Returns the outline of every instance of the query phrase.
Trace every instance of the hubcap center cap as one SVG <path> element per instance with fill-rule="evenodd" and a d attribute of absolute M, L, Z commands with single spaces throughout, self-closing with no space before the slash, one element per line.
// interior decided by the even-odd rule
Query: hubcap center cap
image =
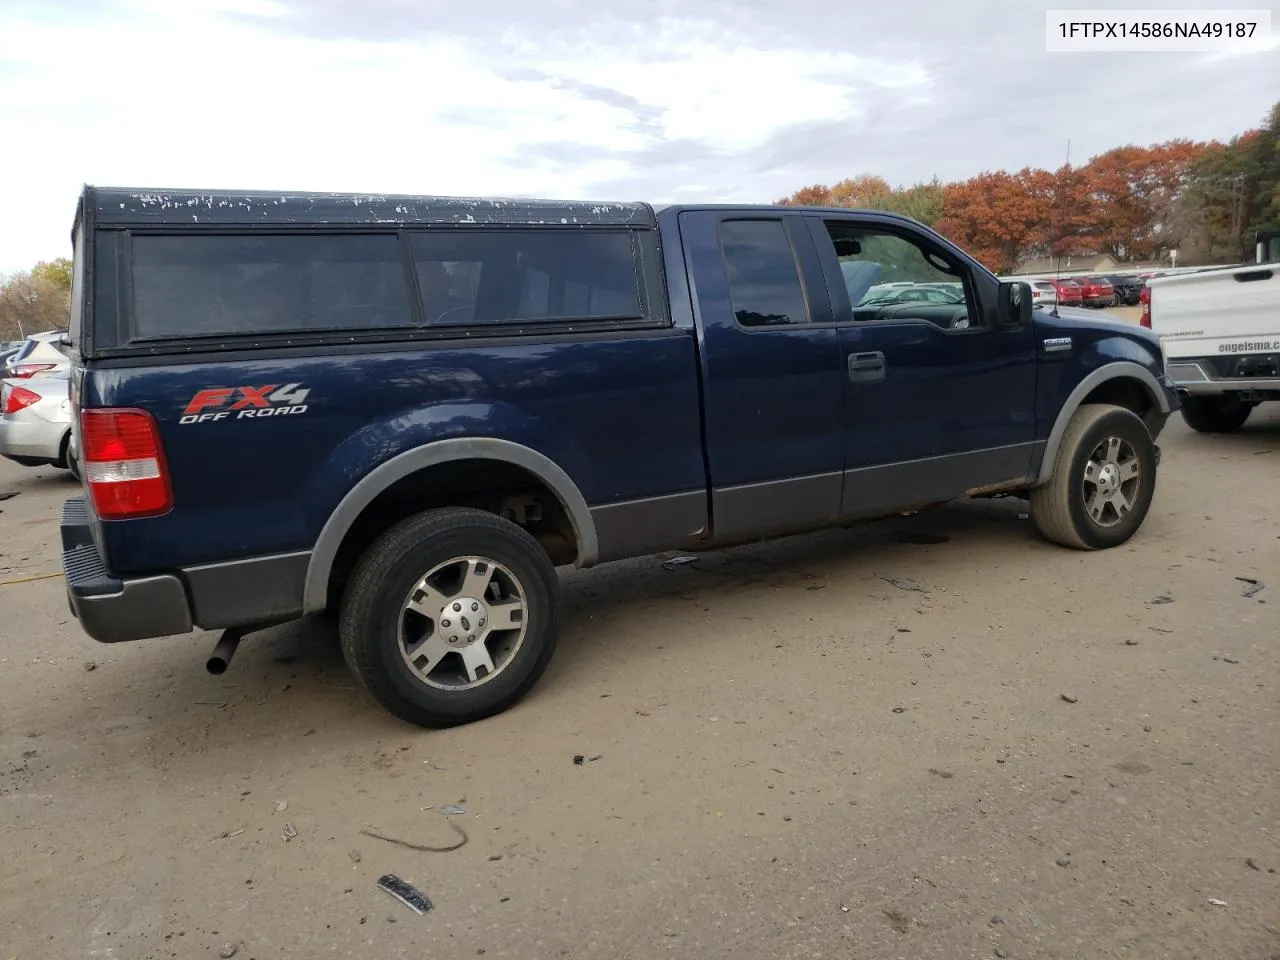
<path fill-rule="evenodd" d="M 478 598 L 464 596 L 452 598 L 441 610 L 437 619 L 438 628 L 446 643 L 455 648 L 465 648 L 481 640 L 487 634 L 490 615 L 487 605 Z"/>
<path fill-rule="evenodd" d="M 1119 485 L 1119 466 L 1113 462 L 1106 462 L 1099 471 L 1098 484 L 1099 491 L 1104 497 L 1114 494 Z"/>

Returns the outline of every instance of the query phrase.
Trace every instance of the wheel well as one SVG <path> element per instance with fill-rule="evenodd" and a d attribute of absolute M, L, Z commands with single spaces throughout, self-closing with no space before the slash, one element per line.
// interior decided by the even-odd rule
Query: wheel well
<path fill-rule="evenodd" d="M 1096 387 L 1083 399 L 1082 403 L 1110 404 L 1128 409 L 1141 418 L 1150 429 L 1155 428 L 1157 418 L 1163 427 L 1164 416 L 1148 391 L 1138 380 L 1127 377 L 1118 377 L 1104 382 Z"/>
<path fill-rule="evenodd" d="M 330 608 L 361 554 L 387 529 L 415 514 L 435 507 L 469 506 L 502 516 L 522 526 L 542 544 L 554 565 L 572 564 L 578 557 L 580 545 L 566 507 L 545 483 L 526 469 L 504 461 L 485 459 L 466 459 L 436 464 L 411 474 L 392 484 L 363 509 L 346 533 L 335 556 L 329 583 Z"/>
<path fill-rule="evenodd" d="M 1122 377 L 1104 381 L 1096 387 L 1084 398 L 1083 403 L 1092 403 L 1109 404 L 1124 407 L 1141 417 L 1155 404 L 1146 389 L 1136 380 Z"/>

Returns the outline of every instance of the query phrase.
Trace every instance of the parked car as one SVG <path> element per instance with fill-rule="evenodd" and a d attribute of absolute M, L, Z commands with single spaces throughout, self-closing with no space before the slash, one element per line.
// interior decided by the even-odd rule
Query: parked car
<path fill-rule="evenodd" d="M 0 344 L 0 375 L 7 371 L 8 361 L 17 354 L 24 344 L 24 341 L 17 341 L 13 342 L 5 343 Z"/>
<path fill-rule="evenodd" d="M 1050 309 L 1058 304 L 1057 291 L 1052 281 L 1040 279 L 1031 279 L 1013 276 L 1001 278 L 1004 282 L 1026 282 L 1031 288 L 1033 301 L 1033 305 Z"/>
<path fill-rule="evenodd" d="M 1113 286 L 1114 294 L 1112 305 L 1137 305 L 1140 301 L 1141 292 L 1145 284 L 1145 280 L 1136 275 L 1117 275 L 1109 275 L 1107 278 Z"/>
<path fill-rule="evenodd" d="M 1057 279 L 1052 281 L 1057 297 L 1057 302 L 1064 306 L 1078 306 L 1082 304 L 1083 296 L 1082 289 L 1076 281 L 1071 279 Z"/>
<path fill-rule="evenodd" d="M 925 302 L 947 304 L 959 304 L 964 302 L 964 293 L 962 287 L 958 290 L 951 287 L 931 284 L 910 284 L 906 285 L 884 285 L 871 288 L 857 306 L 918 302 Z"/>
<path fill-rule="evenodd" d="M 78 297 L 71 334 L 85 495 L 67 501 L 62 516 L 63 567 L 72 610 L 88 634 L 106 643 L 188 633 L 195 627 L 224 631 L 207 665 L 221 673 L 244 634 L 314 612 L 333 609 L 351 672 L 395 716 L 429 727 L 469 722 L 504 710 L 533 686 L 553 655 L 559 614 L 557 564 L 582 567 L 669 550 L 706 550 L 919 509 L 971 495 L 1020 494 L 1044 538 L 1083 551 L 1117 546 L 1135 535 L 1153 499 L 1159 454 L 1155 441 L 1177 403 L 1150 330 L 1035 311 L 1027 284 L 1003 283 L 959 248 L 915 221 L 888 213 L 801 207 L 568 202 L 379 196 L 161 192 L 85 188 L 73 232 Z M 962 282 L 961 303 L 866 303 L 874 282 Z M 96 232 L 128 241 L 112 272 L 94 260 L 116 252 Z"/>
<path fill-rule="evenodd" d="M 1259 403 L 1280 401 L 1280 272 L 1263 258 L 1271 253 L 1270 245 L 1257 244 L 1258 264 L 1171 275 L 1153 279 L 1142 292 L 1143 308 L 1141 323 L 1159 335 L 1168 358 L 1168 374 L 1182 395 L 1181 411 L 1186 424 L 1201 433 L 1228 433 L 1243 426 Z"/>
<path fill-rule="evenodd" d="M 67 375 L 19 379 L 10 378 L 0 382 L 0 455 L 24 466 L 51 465 L 77 473 L 72 434 L 72 418 Z"/>
<path fill-rule="evenodd" d="M 1081 291 L 1082 302 L 1085 306 L 1098 307 L 1114 305 L 1115 289 L 1106 277 L 1098 276 L 1087 276 L 1074 278 Z"/>
<path fill-rule="evenodd" d="M 66 335 L 66 331 L 56 330 L 28 336 L 16 354 L 7 361 L 4 372 L 6 378 L 26 379 L 64 374 L 69 370 L 70 362 L 62 342 Z"/>

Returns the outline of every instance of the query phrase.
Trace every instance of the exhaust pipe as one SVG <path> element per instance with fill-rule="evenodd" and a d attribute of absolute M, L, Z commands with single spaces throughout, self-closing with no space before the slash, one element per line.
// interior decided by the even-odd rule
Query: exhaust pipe
<path fill-rule="evenodd" d="M 236 651 L 245 631 L 237 629 L 226 629 L 219 639 L 206 663 L 206 668 L 209 673 L 215 675 L 221 675 L 226 671 L 232 658 Z"/>

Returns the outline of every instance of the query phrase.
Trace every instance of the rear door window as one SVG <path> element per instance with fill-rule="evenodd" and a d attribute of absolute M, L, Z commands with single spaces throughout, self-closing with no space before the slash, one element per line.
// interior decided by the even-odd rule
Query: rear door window
<path fill-rule="evenodd" d="M 132 242 L 132 323 L 134 340 L 372 329 L 412 325 L 407 281 L 396 235 L 392 234 L 300 235 L 134 235 Z"/>
<path fill-rule="evenodd" d="M 720 227 L 720 237 L 732 308 L 738 323 L 745 327 L 771 326 L 809 323 L 810 317 L 793 247 L 781 220 L 740 220 L 723 222 Z"/>

